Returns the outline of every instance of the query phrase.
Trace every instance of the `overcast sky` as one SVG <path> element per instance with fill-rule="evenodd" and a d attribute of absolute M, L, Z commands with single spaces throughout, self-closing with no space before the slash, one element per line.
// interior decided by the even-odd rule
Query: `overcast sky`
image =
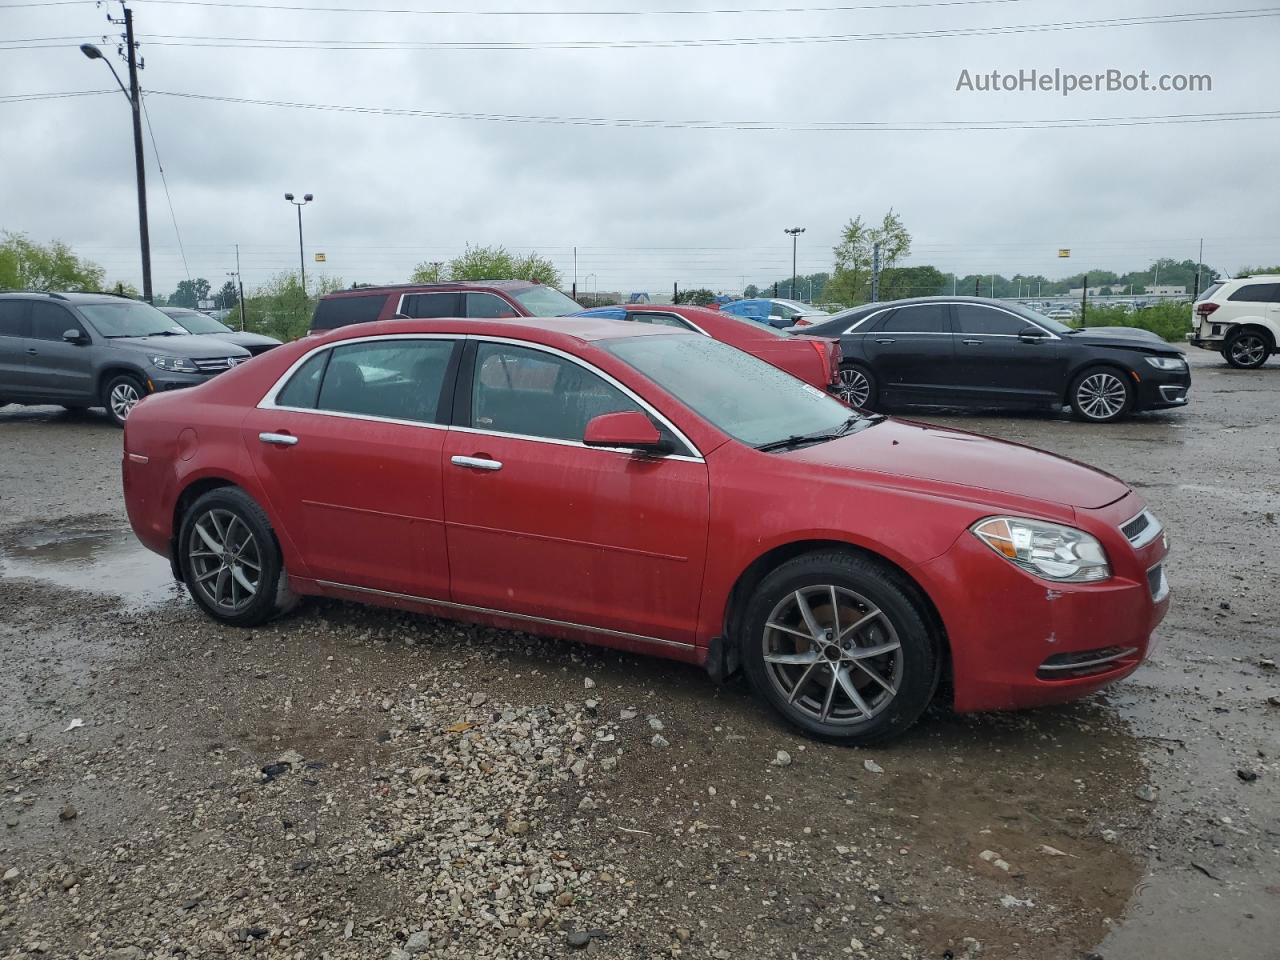
<path fill-rule="evenodd" d="M 538 250 L 553 259 L 571 284 L 576 244 L 579 289 L 667 291 L 673 281 L 727 291 L 791 273 L 789 226 L 800 225 L 799 272 L 828 269 L 841 225 L 853 214 L 876 220 L 892 205 L 916 238 L 911 260 L 948 271 L 1064 274 L 1090 268 L 1135 269 L 1160 256 L 1195 259 L 1203 235 L 1206 263 L 1221 270 L 1280 261 L 1280 201 L 1276 187 L 1280 120 L 1052 129 L 850 131 L 659 129 L 416 118 L 179 99 L 159 91 L 316 104 L 487 114 L 811 124 L 1058 120 L 1275 110 L 1280 81 L 1280 16 L 996 34 L 999 27 L 1242 9 L 1224 0 L 1012 0 L 923 2 L 845 0 L 487 0 L 265 0 L 253 6 L 135 0 L 132 7 L 146 65 L 141 77 L 191 275 L 222 283 L 239 242 L 246 287 L 297 265 L 296 219 L 282 193 L 316 194 L 304 213 L 308 271 L 363 282 L 402 280 L 418 260 L 446 260 L 469 242 Z M 60 239 L 107 268 L 109 278 L 140 284 L 129 106 L 118 94 L 0 104 L 0 229 Z M 0 2 L 0 95 L 105 89 L 112 81 L 104 64 L 84 59 L 75 45 L 119 33 L 104 18 L 120 4 Z M 957 92 L 961 72 L 1032 70 L 1212 75 L 1212 92 Z M 395 49 L 395 43 L 824 37 L 977 28 L 979 35 L 805 43 L 593 49 Z M 156 292 L 167 293 L 186 275 L 159 173 L 148 142 L 148 190 Z M 382 49 L 294 49 L 218 46 L 194 37 L 384 45 Z M 367 13 L 370 8 L 559 11 L 546 16 Z M 652 10 L 805 7 L 804 12 L 659 15 Z M 573 10 L 652 11 L 647 15 L 583 16 Z"/>

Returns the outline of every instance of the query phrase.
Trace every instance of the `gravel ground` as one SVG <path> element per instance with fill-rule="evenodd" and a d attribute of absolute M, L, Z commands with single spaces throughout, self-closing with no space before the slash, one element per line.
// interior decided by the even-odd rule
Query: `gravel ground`
<path fill-rule="evenodd" d="M 960 958 L 1277 957 L 1280 917 L 1280 698 L 1276 526 L 1280 437 L 1280 365 L 1238 373 L 1197 355 L 1192 405 L 1102 429 L 1059 418 L 929 414 L 928 419 L 1015 439 L 1096 464 L 1140 488 L 1172 529 L 1174 605 L 1153 660 L 1131 679 L 1081 704 L 1026 713 L 961 717 L 934 711 L 904 740 L 870 752 L 809 743 L 781 725 L 737 683 L 717 689 L 696 668 L 352 604 L 311 602 L 265 629 L 243 632 L 208 622 L 168 580 L 165 562 L 135 546 L 124 519 L 118 484 L 119 433 L 93 414 L 74 416 L 44 408 L 0 410 L 0 957 L 105 957 L 557 957 L 581 951 L 609 957 Z"/>

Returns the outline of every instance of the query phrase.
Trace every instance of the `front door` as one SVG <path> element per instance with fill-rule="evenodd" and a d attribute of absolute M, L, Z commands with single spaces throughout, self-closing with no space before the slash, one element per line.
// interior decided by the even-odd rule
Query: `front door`
<path fill-rule="evenodd" d="M 446 521 L 453 601 L 461 604 L 682 643 L 693 643 L 702 583 L 708 523 L 707 465 L 694 456 L 638 457 L 627 451 L 590 448 L 581 443 L 587 421 L 602 413 L 646 409 L 618 385 L 569 357 L 543 349 L 475 340 L 459 378 L 454 428 L 447 436 L 443 460 Z"/>
<path fill-rule="evenodd" d="M 925 303 L 901 307 L 882 317 L 864 339 L 864 345 L 881 390 L 902 398 L 923 402 L 944 402 L 949 399 L 949 385 L 954 379 L 954 355 L 948 305 L 939 303 Z"/>
<path fill-rule="evenodd" d="M 954 305 L 956 328 L 955 341 L 957 388 L 974 402 L 1060 402 L 1066 391 L 1065 377 L 1066 372 L 1061 340 L 1009 311 L 980 304 L 962 303 Z M 1019 334 L 1029 328 L 1045 333 L 1041 338 L 1023 340 Z"/>
<path fill-rule="evenodd" d="M 244 424 L 244 437 L 272 510 L 314 579 L 334 584 L 442 600 L 448 597 L 449 571 L 444 529 L 441 468 L 448 410 L 441 396 L 450 397 L 451 358 L 461 341 L 441 337 L 398 336 L 348 342 L 316 353 L 301 365 L 280 391 L 251 412 Z"/>

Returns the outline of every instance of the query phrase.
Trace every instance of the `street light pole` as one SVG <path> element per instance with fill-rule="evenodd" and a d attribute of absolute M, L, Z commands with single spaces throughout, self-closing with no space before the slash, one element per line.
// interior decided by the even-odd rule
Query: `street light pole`
<path fill-rule="evenodd" d="M 793 242 L 793 275 L 790 293 L 792 299 L 796 298 L 797 265 L 797 249 L 798 235 L 806 231 L 804 227 L 784 228 L 784 233 L 791 235 Z"/>
<path fill-rule="evenodd" d="M 293 193 L 286 193 L 283 197 L 297 208 L 300 266 L 300 276 L 302 291 L 306 296 L 305 269 L 305 259 L 303 243 L 302 216 L 302 207 L 313 200 L 313 193 L 304 194 L 302 201 L 296 201 Z"/>
<path fill-rule="evenodd" d="M 130 83 L 129 88 L 125 87 L 111 63 L 96 45 L 85 43 L 80 46 L 81 52 L 89 59 L 101 59 L 108 66 L 121 90 L 129 101 L 131 106 L 136 178 L 143 290 L 143 296 L 146 302 L 153 303 L 153 294 L 145 178 L 145 163 L 143 149 L 140 91 L 138 81 L 131 9 L 124 7 L 124 20 L 126 31 L 126 44 Z"/>

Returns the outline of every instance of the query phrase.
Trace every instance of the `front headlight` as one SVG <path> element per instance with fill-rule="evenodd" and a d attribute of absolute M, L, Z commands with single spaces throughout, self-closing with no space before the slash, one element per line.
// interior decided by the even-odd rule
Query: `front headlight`
<path fill-rule="evenodd" d="M 184 358 L 165 356 L 150 356 L 150 362 L 159 369 L 171 372 L 192 373 L 198 373 L 199 369 L 192 360 Z"/>
<path fill-rule="evenodd" d="M 1104 580 L 1111 574 L 1103 547 L 1094 537 L 1078 529 L 1038 520 L 1009 517 L 993 517 L 982 521 L 972 527 L 972 532 L 995 551 L 1032 574 L 1052 581 L 1085 582 Z"/>
<path fill-rule="evenodd" d="M 1148 356 L 1145 358 L 1146 362 L 1157 369 L 1169 371 L 1182 369 L 1187 362 L 1181 357 L 1170 357 Z"/>

